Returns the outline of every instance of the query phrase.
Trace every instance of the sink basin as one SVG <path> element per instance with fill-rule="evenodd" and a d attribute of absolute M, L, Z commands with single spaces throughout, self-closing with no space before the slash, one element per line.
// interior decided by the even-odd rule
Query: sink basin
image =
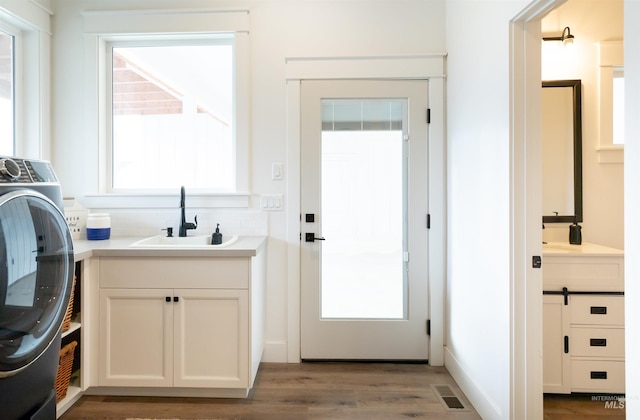
<path fill-rule="evenodd" d="M 223 243 L 216 245 L 211 245 L 211 235 L 204 235 L 181 237 L 170 237 L 159 235 L 140 240 L 130 245 L 130 247 L 137 248 L 160 248 L 191 249 L 202 249 L 223 248 L 228 246 L 237 241 L 238 236 L 223 237 Z"/>

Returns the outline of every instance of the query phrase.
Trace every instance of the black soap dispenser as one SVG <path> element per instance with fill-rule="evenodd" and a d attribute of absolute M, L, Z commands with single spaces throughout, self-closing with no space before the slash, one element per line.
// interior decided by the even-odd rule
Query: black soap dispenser
<path fill-rule="evenodd" d="M 212 235 L 211 245 L 219 245 L 222 243 L 222 239 L 223 235 L 220 232 L 219 228 L 219 224 L 218 223 L 215 231 Z"/>
<path fill-rule="evenodd" d="M 570 244 L 576 245 L 580 245 L 582 243 L 581 226 L 577 224 L 577 221 L 573 221 L 575 222 L 570 226 L 569 240 Z"/>

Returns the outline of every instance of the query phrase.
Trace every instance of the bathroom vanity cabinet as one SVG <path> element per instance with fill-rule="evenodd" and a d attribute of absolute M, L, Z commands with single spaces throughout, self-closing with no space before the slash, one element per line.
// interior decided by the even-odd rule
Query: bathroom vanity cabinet
<path fill-rule="evenodd" d="M 576 245 L 562 244 L 551 244 L 544 247 L 543 272 L 543 380 L 545 393 L 595 392 L 608 393 L 624 393 L 624 274 L 623 251 L 591 244 Z"/>
<path fill-rule="evenodd" d="M 74 240 L 77 278 L 71 327 L 62 340 L 78 342 L 75 352 L 73 372 L 67 396 L 57 404 L 57 418 L 83 395 L 128 395 L 243 398 L 247 396 L 255 380 L 264 347 L 266 260 L 267 238 L 262 236 L 245 236 L 222 248 L 201 247 L 178 249 L 133 247 L 141 238 L 113 238 L 103 241 Z"/>
<path fill-rule="evenodd" d="M 100 257 L 99 262 L 99 327 L 98 387 L 94 391 L 107 394 L 245 397 L 253 384 L 262 353 L 264 321 L 264 256 L 260 253 L 252 257 L 193 257 L 129 256 Z"/>
<path fill-rule="evenodd" d="M 248 369 L 248 345 L 247 290 L 185 289 L 158 289 L 152 288 L 134 289 L 104 288 L 100 291 L 101 321 L 100 325 L 102 333 L 99 381 L 99 386 L 184 387 L 208 387 L 247 388 L 249 380 Z"/>

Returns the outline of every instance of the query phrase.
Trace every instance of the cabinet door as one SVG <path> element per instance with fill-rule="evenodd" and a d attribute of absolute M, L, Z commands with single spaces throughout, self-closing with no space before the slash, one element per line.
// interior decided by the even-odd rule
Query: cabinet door
<path fill-rule="evenodd" d="M 173 313 L 172 290 L 160 289 L 100 289 L 100 348 L 99 385 L 104 386 L 140 386 L 169 387 L 173 385 Z"/>
<path fill-rule="evenodd" d="M 543 295 L 543 392 L 548 393 L 570 393 L 571 389 L 571 368 L 569 348 L 565 344 L 565 339 L 567 341 L 570 329 L 568 305 L 564 305 L 564 297 L 560 295 Z"/>
<path fill-rule="evenodd" d="M 174 386 L 183 387 L 207 387 L 246 388 L 249 384 L 249 353 L 248 294 L 246 290 L 175 289 L 174 294 L 179 300 L 174 306 L 175 362 L 175 375 Z"/>

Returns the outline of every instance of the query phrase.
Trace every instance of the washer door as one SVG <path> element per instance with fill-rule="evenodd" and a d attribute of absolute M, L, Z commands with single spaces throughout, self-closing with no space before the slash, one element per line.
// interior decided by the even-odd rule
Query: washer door
<path fill-rule="evenodd" d="M 20 190 L 0 196 L 0 377 L 10 376 L 19 372 L 39 357 L 48 347 L 59 332 L 69 302 L 74 272 L 74 264 L 72 239 L 64 217 L 54 203 L 44 196 L 34 191 Z"/>

